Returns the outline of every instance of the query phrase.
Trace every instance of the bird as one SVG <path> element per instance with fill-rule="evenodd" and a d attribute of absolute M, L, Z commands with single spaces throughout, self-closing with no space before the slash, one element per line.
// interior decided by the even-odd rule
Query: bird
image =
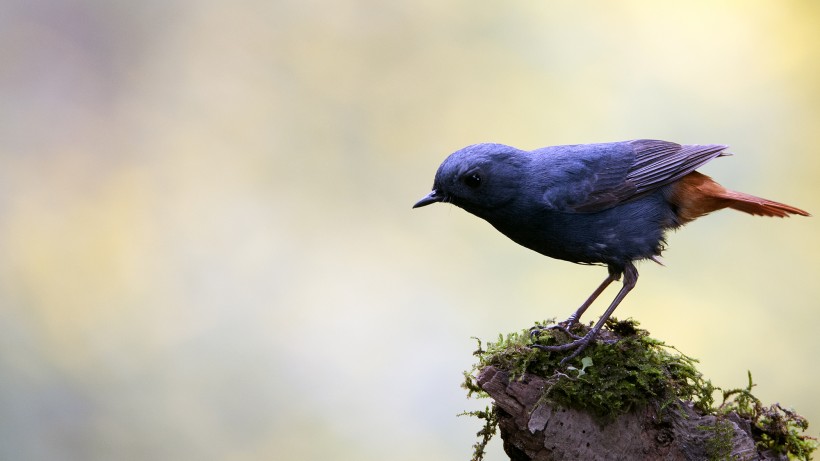
<path fill-rule="evenodd" d="M 580 264 L 607 266 L 608 276 L 566 321 L 551 326 L 569 334 L 571 341 L 561 345 L 532 345 L 543 350 L 572 352 L 560 362 L 565 363 L 578 355 L 593 342 L 606 321 L 638 282 L 637 261 L 646 260 L 658 261 L 665 247 L 667 233 L 711 212 L 727 208 L 758 216 L 781 217 L 792 215 L 810 216 L 808 212 L 792 206 L 725 188 L 708 176 L 695 170 L 714 159 L 730 155 L 725 144 L 685 145 L 653 139 L 639 139 L 619 142 L 551 146 L 528 151 L 497 143 L 473 144 L 450 154 L 440 165 L 435 175 L 432 191 L 412 206 L 418 208 L 439 202 L 452 204 L 490 223 L 493 227 L 518 244 L 548 257 Z M 600 318 L 583 337 L 570 332 L 584 313 L 609 285 L 622 278 L 622 286 Z"/>

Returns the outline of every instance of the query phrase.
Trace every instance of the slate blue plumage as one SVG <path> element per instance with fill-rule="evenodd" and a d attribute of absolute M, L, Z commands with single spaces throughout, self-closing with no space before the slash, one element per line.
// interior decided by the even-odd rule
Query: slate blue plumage
<path fill-rule="evenodd" d="M 805 211 L 780 203 L 725 189 L 710 178 L 694 170 L 717 157 L 727 155 L 725 145 L 684 145 L 654 140 L 635 140 L 611 143 L 556 146 L 527 151 L 500 144 L 478 144 L 466 147 L 450 155 L 441 165 L 436 174 L 432 192 L 415 204 L 414 208 L 437 202 L 451 203 L 485 220 L 506 236 L 523 246 L 550 257 L 582 264 L 602 264 L 608 267 L 609 275 L 592 295 L 561 327 L 568 331 L 600 293 L 613 281 L 624 275 L 624 286 L 599 321 L 587 335 L 563 346 L 539 347 L 551 350 L 576 349 L 567 359 L 575 356 L 591 342 L 605 321 L 636 283 L 638 274 L 633 261 L 659 257 L 665 245 L 664 233 L 711 211 L 728 207 L 749 213 L 769 216 L 808 215 Z"/>

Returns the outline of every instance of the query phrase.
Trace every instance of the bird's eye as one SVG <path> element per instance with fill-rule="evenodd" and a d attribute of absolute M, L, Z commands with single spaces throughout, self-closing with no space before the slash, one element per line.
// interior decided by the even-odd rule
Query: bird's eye
<path fill-rule="evenodd" d="M 478 188 L 481 184 L 482 180 L 481 176 L 477 173 L 473 173 L 464 177 L 464 182 L 468 187 L 473 188 Z"/>

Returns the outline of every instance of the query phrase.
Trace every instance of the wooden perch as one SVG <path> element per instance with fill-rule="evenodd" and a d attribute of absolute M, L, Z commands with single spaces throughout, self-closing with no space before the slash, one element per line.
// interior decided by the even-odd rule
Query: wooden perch
<path fill-rule="evenodd" d="M 562 356 L 557 352 L 546 352 L 530 347 L 533 341 L 550 344 L 571 340 L 563 331 L 547 330 L 533 337 L 526 331 L 509 335 L 476 351 L 479 361 L 472 373 L 467 373 L 465 386 L 470 392 L 488 396 L 493 400 L 492 410 L 470 413 L 487 421 L 473 459 L 482 460 L 484 447 L 497 425 L 506 452 L 512 461 L 593 460 L 668 460 L 672 461 L 711 460 L 770 460 L 809 459 L 816 446 L 815 439 L 801 434 L 809 423 L 796 413 L 777 404 L 765 407 L 752 394 L 751 373 L 747 388 L 723 390 L 714 386 L 694 368 L 696 361 L 653 339 L 632 320 L 619 322 L 613 319 L 602 332 L 600 340 L 567 367 L 559 365 Z M 723 402 L 716 406 L 713 395 L 722 393 Z M 576 326 L 582 335 L 586 326 Z"/>
<path fill-rule="evenodd" d="M 728 458 L 717 459 L 748 460 L 788 460 L 786 455 L 765 454 L 761 459 L 752 438 L 750 425 L 732 413 L 718 425 L 717 417 L 712 415 L 700 416 L 694 411 L 691 404 L 679 403 L 680 411 L 671 411 L 661 416 L 656 407 L 651 405 L 620 416 L 608 423 L 602 424 L 600 420 L 585 412 L 539 402 L 547 383 L 544 378 L 526 375 L 520 380 L 510 381 L 508 373 L 491 366 L 483 369 L 479 375 L 478 384 L 494 401 L 505 451 L 513 461 L 590 460 L 658 460 L 679 461 L 712 459 L 718 450 L 725 450 L 726 446 L 715 446 L 716 432 L 723 431 L 724 442 L 729 441 Z"/>

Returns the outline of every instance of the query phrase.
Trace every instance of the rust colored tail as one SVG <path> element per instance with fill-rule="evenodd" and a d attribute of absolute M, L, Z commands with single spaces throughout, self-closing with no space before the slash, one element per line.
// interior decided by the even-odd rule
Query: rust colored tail
<path fill-rule="evenodd" d="M 676 211 L 680 224 L 684 224 L 713 211 L 725 208 L 730 208 L 754 215 L 774 217 L 786 217 L 793 214 L 809 216 L 808 212 L 792 206 L 747 194 L 726 189 L 708 176 L 696 171 L 688 174 L 670 186 L 667 193 L 667 199 L 676 207 Z"/>

